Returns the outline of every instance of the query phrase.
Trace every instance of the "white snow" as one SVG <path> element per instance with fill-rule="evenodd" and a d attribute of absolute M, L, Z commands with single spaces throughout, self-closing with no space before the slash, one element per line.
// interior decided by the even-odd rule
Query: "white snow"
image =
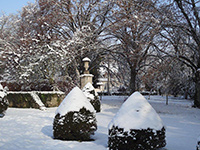
<path fill-rule="evenodd" d="M 120 107 L 123 103 L 126 98 L 125 96 L 103 96 L 101 102 L 102 106 L 101 112 L 96 114 L 98 128 L 93 137 L 96 141 L 85 142 L 73 141 L 69 141 L 53 140 L 53 120 L 55 116 L 55 112 L 57 108 L 49 108 L 45 111 L 41 111 L 37 109 L 26 109 L 8 108 L 5 117 L 0 119 L 0 150 L 14 150 L 18 149 L 23 150 L 53 150 L 51 149 L 62 150 L 105 150 L 107 149 L 108 135 L 107 137 L 108 131 L 107 126 Z M 166 128 L 166 139 L 167 143 L 166 147 L 159 150 L 195 150 L 197 142 L 197 139 L 200 135 L 200 110 L 196 108 L 191 108 L 192 101 L 176 98 L 176 99 L 169 97 L 169 105 L 165 105 L 165 97 L 159 96 L 151 96 L 149 102 L 157 112 L 160 116 L 164 123 Z"/>
<path fill-rule="evenodd" d="M 93 86 L 89 81 L 83 88 L 82 90 L 86 97 L 92 100 L 94 100 L 95 96 L 97 96 L 97 92 L 96 94 L 95 89 Z M 91 94 L 90 91 L 93 91 L 94 89 L 95 95 Z"/>
<path fill-rule="evenodd" d="M 8 94 L 21 94 L 19 93 L 24 94 L 31 94 L 31 92 L 39 93 L 44 94 L 66 94 L 64 92 L 60 91 L 8 91 Z"/>
<path fill-rule="evenodd" d="M 1 91 L 0 92 L 0 97 L 2 98 L 6 96 L 5 92 Z"/>
<path fill-rule="evenodd" d="M 0 91 L 3 91 L 3 87 L 0 83 Z"/>
<path fill-rule="evenodd" d="M 163 128 L 163 124 L 162 121 L 159 116 L 156 112 L 144 97 L 138 92 L 134 92 L 124 103 L 119 110 L 115 116 L 110 123 L 108 128 L 111 129 L 113 125 L 122 128 L 124 128 L 125 131 L 130 131 L 130 129 L 145 129 L 150 128 L 156 130 L 160 130 Z"/>
<path fill-rule="evenodd" d="M 78 111 L 82 108 L 84 107 L 88 110 L 92 112 L 96 112 L 95 111 L 93 107 L 89 101 L 88 102 L 87 98 L 83 93 L 80 88 L 76 87 L 74 87 L 70 92 L 64 99 L 56 111 L 56 115 L 57 114 L 59 113 L 62 116 L 66 114 L 71 111 Z"/>
<path fill-rule="evenodd" d="M 5 93 L 2 85 L 0 83 L 0 97 L 2 98 L 6 96 L 6 93 Z"/>
<path fill-rule="evenodd" d="M 84 74 L 80 75 L 80 77 L 94 77 L 94 75 L 90 74 Z"/>
<path fill-rule="evenodd" d="M 83 88 L 82 91 L 90 91 L 95 90 L 93 86 L 89 81 Z"/>
<path fill-rule="evenodd" d="M 91 60 L 87 57 L 86 57 L 81 61 L 85 62 L 86 61 L 90 62 Z"/>

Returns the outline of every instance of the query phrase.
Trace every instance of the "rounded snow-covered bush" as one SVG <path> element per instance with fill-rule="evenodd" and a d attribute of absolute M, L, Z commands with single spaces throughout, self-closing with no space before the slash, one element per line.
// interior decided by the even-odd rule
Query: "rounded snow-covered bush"
<path fill-rule="evenodd" d="M 146 100 L 139 92 L 135 92 L 126 100 L 117 113 L 110 123 L 108 128 L 109 132 L 108 139 L 108 146 L 110 150 L 118 149 L 119 150 L 152 150 L 163 147 L 166 145 L 165 136 L 165 128 L 163 125 L 162 121 L 156 112 L 152 107 Z"/>
<path fill-rule="evenodd" d="M 9 104 L 7 98 L 6 97 L 6 93 L 5 93 L 3 88 L 1 84 L 0 85 L 0 118 L 1 118 L 5 115 L 5 111 L 7 110 Z"/>
<path fill-rule="evenodd" d="M 96 111 L 96 112 L 100 112 L 101 110 L 101 104 L 97 93 L 94 88 L 90 82 L 88 82 L 83 88 L 82 90 L 85 95 L 93 106 Z"/>
<path fill-rule="evenodd" d="M 53 126 L 53 134 L 55 139 L 67 140 L 88 141 L 92 140 L 91 136 L 97 129 L 97 123 L 95 115 L 95 111 L 93 107 L 87 99 L 81 90 L 77 87 L 76 87 L 72 89 L 72 90 L 65 98 L 60 105 L 56 111 L 56 115 L 54 119 Z"/>

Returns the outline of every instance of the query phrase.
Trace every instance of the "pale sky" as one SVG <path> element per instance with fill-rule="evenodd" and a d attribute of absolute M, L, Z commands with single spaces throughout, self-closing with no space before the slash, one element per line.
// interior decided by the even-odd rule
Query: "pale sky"
<path fill-rule="evenodd" d="M 9 15 L 11 13 L 17 13 L 17 11 L 21 10 L 21 8 L 27 4 L 29 2 L 35 2 L 35 0 L 0 0 L 0 15 L 1 17 L 3 11 L 6 15 Z"/>

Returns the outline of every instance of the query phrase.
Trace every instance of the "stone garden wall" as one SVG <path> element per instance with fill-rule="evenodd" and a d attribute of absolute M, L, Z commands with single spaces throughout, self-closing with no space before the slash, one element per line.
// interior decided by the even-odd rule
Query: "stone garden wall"
<path fill-rule="evenodd" d="M 21 92 L 8 92 L 7 94 L 7 98 L 9 102 L 9 107 L 24 108 L 38 108 L 40 107 L 37 103 L 32 96 L 31 92 L 23 92 L 19 91 Z M 34 91 L 39 97 L 41 101 L 44 105 L 46 107 L 57 107 L 61 103 L 65 96 L 66 96 L 64 92 L 58 91 Z"/>

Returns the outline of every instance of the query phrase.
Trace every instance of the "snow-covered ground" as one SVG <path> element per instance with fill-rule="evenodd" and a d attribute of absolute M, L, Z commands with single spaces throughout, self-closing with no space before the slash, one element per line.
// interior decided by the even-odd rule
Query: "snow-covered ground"
<path fill-rule="evenodd" d="M 0 150 L 14 150 L 18 149 L 23 150 L 50 150 L 54 149 L 59 150 L 80 150 L 78 149 L 87 150 L 102 150 L 107 149 L 107 139 L 108 141 L 107 132 L 108 131 L 107 127 L 109 123 L 118 110 L 126 97 L 112 96 L 104 96 L 102 102 L 102 111 L 96 115 L 98 123 L 98 129 L 93 137 L 95 141 L 86 142 L 70 141 L 66 141 L 56 140 L 52 139 L 53 134 L 52 129 L 53 125 L 52 124 L 55 116 L 55 112 L 57 108 L 47 108 L 47 110 L 43 111 L 35 109 L 22 109 L 10 108 L 8 109 L 4 118 L 0 118 Z M 157 96 L 151 96 L 150 100 L 148 100 L 153 107 L 159 114 L 165 125 L 167 130 L 166 133 L 167 146 L 161 150 L 195 150 L 196 143 L 198 138 L 200 134 L 200 110 L 195 108 L 191 108 L 192 102 L 190 101 L 179 99 L 169 98 L 169 105 L 165 106 L 165 97 Z"/>

